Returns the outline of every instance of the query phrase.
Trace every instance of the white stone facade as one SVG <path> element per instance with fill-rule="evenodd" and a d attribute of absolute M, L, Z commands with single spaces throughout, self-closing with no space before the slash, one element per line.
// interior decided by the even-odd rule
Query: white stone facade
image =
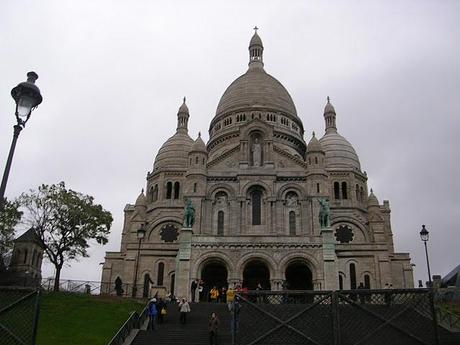
<path fill-rule="evenodd" d="M 131 285 L 135 280 L 138 249 L 137 230 L 144 224 L 147 236 L 140 242 L 137 284 L 148 284 L 147 273 L 153 282 L 153 291 L 170 292 L 180 296 L 188 295 L 191 280 L 203 278 L 208 285 L 222 285 L 222 279 L 254 288 L 254 281 L 262 281 L 265 289 L 297 288 L 318 290 L 355 288 L 361 283 L 371 288 L 382 288 L 389 283 L 395 288 L 413 287 L 412 267 L 408 253 L 394 253 L 389 202 L 385 200 L 381 206 L 372 191 L 368 194 L 367 175 L 361 169 L 359 159 L 353 147 L 337 130 L 335 109 L 328 99 L 324 112 L 326 127 L 325 135 L 318 140 L 314 134 L 308 145 L 305 141 L 303 123 L 287 90 L 264 70 L 262 41 L 256 32 L 250 42 L 250 59 L 248 71 L 232 83 L 222 97 L 209 129 L 210 139 L 206 145 L 199 136 L 194 142 L 187 133 L 189 111 L 184 101 L 179 110 L 177 131 L 160 149 L 151 172 L 147 176 L 146 193 L 141 193 L 135 204 L 126 206 L 120 252 L 107 252 L 101 280 L 114 285 L 116 277 Z M 331 209 L 331 228 L 321 229 L 319 222 L 319 198 L 329 198 Z M 192 229 L 182 229 L 184 207 L 186 199 L 191 199 L 196 211 L 196 219 Z M 139 288 L 139 296 L 147 292 Z"/>

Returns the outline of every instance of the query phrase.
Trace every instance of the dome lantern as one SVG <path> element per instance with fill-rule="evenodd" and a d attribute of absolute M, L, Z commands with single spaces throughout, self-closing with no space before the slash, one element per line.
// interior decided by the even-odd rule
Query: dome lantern
<path fill-rule="evenodd" d="M 183 103 L 180 107 L 177 114 L 178 118 L 177 128 L 177 132 L 182 132 L 187 133 L 188 131 L 188 120 L 190 115 L 189 114 L 189 110 L 186 104 L 186 97 L 183 98 Z"/>
<path fill-rule="evenodd" d="M 249 47 L 249 56 L 250 54 L 249 67 L 251 68 L 255 67 L 262 68 L 263 66 L 263 46 L 262 41 L 260 37 L 257 33 L 258 28 L 254 26 L 254 34 L 251 39 Z"/>
<path fill-rule="evenodd" d="M 324 110 L 324 115 L 326 127 L 326 133 L 333 131 L 337 131 L 336 122 L 336 114 L 335 110 L 333 106 L 330 102 L 330 98 L 328 95 L 327 99 L 327 103 Z"/>

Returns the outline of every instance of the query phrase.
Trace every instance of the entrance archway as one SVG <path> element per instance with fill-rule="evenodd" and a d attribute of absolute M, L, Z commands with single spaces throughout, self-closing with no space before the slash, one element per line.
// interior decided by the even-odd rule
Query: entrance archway
<path fill-rule="evenodd" d="M 286 288 L 290 290 L 312 290 L 313 288 L 312 276 L 312 272 L 306 264 L 302 262 L 297 261 L 288 265 L 286 269 L 285 275 L 286 279 Z"/>
<path fill-rule="evenodd" d="M 200 300 L 209 300 L 209 291 L 215 286 L 220 290 L 223 286 L 227 287 L 228 283 L 227 282 L 228 272 L 226 266 L 222 263 L 218 261 L 211 261 L 205 264 L 201 272 L 201 278 L 204 282 L 203 289 L 202 293 L 200 293 Z"/>
<path fill-rule="evenodd" d="M 246 264 L 243 273 L 243 286 L 251 290 L 255 290 L 259 282 L 264 290 L 271 290 L 270 277 L 270 272 L 268 267 L 266 263 L 262 261 L 258 260 L 253 260 Z"/>

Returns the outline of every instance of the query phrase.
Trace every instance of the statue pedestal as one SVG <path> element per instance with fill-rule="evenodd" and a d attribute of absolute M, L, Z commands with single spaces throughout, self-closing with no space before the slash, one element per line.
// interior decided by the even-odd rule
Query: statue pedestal
<path fill-rule="evenodd" d="M 179 250 L 176 259 L 175 282 L 175 291 L 174 293 L 176 297 L 180 298 L 184 297 L 190 300 L 189 296 L 190 290 L 189 286 L 190 280 L 190 269 L 191 247 L 192 236 L 193 234 L 192 228 L 187 227 L 183 227 L 180 232 L 179 237 Z"/>
<path fill-rule="evenodd" d="M 322 243 L 323 248 L 324 276 L 324 285 L 321 289 L 328 290 L 338 290 L 338 280 L 337 259 L 335 249 L 335 243 L 336 241 L 334 237 L 333 230 L 331 227 L 326 227 L 321 229 Z"/>

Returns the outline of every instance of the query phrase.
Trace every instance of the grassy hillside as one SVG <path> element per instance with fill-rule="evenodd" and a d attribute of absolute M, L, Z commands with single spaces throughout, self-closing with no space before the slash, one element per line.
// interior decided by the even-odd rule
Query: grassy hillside
<path fill-rule="evenodd" d="M 41 301 L 41 307 L 38 328 L 38 334 L 37 345 L 106 345 L 115 333 L 122 325 L 133 311 L 141 312 L 145 304 L 129 299 L 125 299 L 109 296 L 94 296 L 82 294 L 56 293 L 43 293 Z"/>

